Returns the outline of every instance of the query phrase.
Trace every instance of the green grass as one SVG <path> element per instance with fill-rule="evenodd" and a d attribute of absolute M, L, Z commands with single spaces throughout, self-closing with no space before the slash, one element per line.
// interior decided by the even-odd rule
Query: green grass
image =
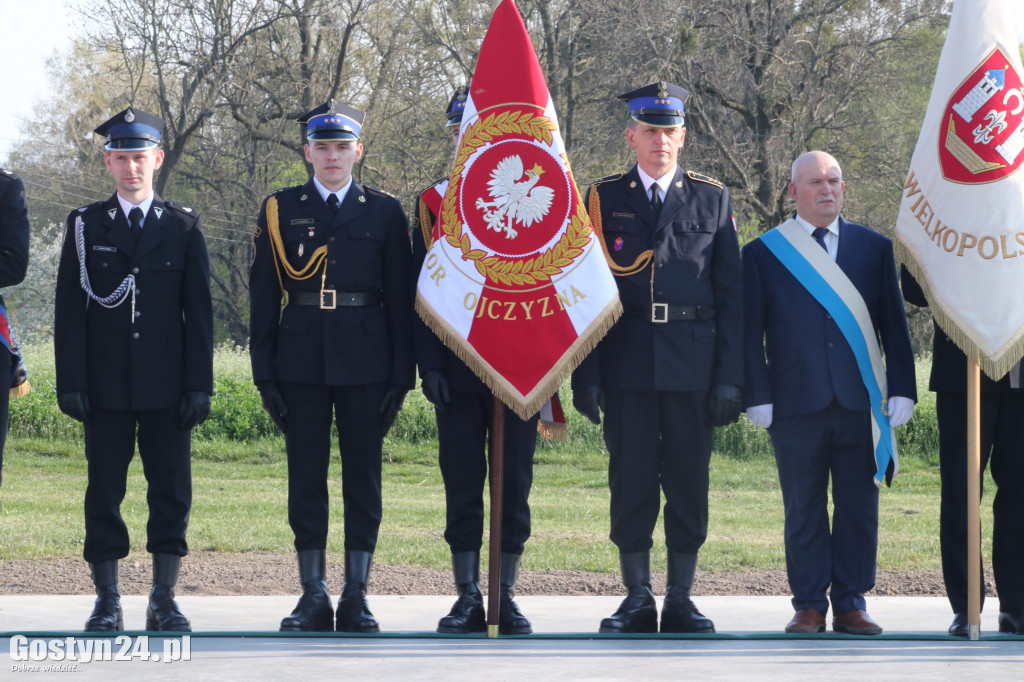
<path fill-rule="evenodd" d="M 194 501 L 188 540 L 193 549 L 235 552 L 266 551 L 291 553 L 293 540 L 287 522 L 286 467 L 280 438 L 245 443 L 221 442 L 225 456 L 193 459 Z M 5 464 L 0 545 L 4 558 L 80 557 L 83 532 L 82 508 L 87 468 L 76 441 L 10 440 Z M 532 570 L 584 569 L 611 573 L 617 570 L 617 555 L 609 539 L 605 455 L 570 441 L 560 458 L 547 451 L 539 454 L 531 502 L 534 532 L 527 546 Z M 772 457 L 737 459 L 716 454 L 712 459 L 709 538 L 701 554 L 701 569 L 712 571 L 754 571 L 784 568 L 782 502 Z M 444 569 L 450 557 L 442 536 L 444 521 L 444 489 L 436 461 L 436 443 L 428 441 L 414 444 L 388 442 L 384 468 L 384 513 L 377 562 Z M 938 533 L 939 478 L 935 465 L 919 458 L 905 458 L 893 488 L 881 490 L 879 570 L 922 570 L 939 568 Z M 145 482 L 137 458 L 130 469 L 128 492 L 122 509 L 130 530 L 133 552 L 144 552 Z M 342 551 L 340 469 L 336 456 L 331 463 L 331 552 Z M 982 519 L 986 549 L 990 544 L 992 482 L 987 479 Z M 663 531 L 659 522 L 654 553 L 655 567 L 664 563 Z M 199 444 L 218 451 L 216 442 Z"/>
<path fill-rule="evenodd" d="M 293 552 L 292 537 L 287 522 L 287 474 L 283 442 L 260 407 L 259 396 L 251 384 L 247 353 L 227 346 L 217 349 L 214 405 L 210 420 L 197 430 L 193 443 L 194 500 L 188 540 L 192 549 L 231 552 Z M 12 403 L 10 436 L 5 456 L 0 521 L 0 559 L 80 557 L 84 532 L 82 507 L 87 476 L 79 426 L 56 409 L 50 347 L 26 348 L 34 392 Z M 608 537 L 607 461 L 600 430 L 571 411 L 568 391 L 564 391 L 569 431 L 568 443 L 538 442 L 532 498 L 533 534 L 527 546 L 531 570 L 582 569 L 616 573 L 618 556 Z M 701 569 L 715 571 L 755 571 L 784 568 L 782 500 L 767 432 L 742 421 L 717 432 L 711 467 L 709 538 L 701 553 Z M 445 569 L 450 563 L 444 537 L 444 490 L 438 466 L 433 411 L 418 390 L 410 393 L 384 448 L 384 516 L 376 560 L 381 563 Z M 891 489 L 882 489 L 880 507 L 879 570 L 939 569 L 937 433 L 933 395 L 927 392 L 928 361 L 917 367 L 921 402 L 909 427 L 898 430 L 902 470 Z M 144 552 L 146 512 L 144 477 L 137 457 L 129 471 L 128 493 L 122 508 L 131 533 L 133 554 Z M 341 465 L 335 452 L 331 467 L 331 527 L 329 551 L 342 551 Z M 984 556 L 990 556 L 992 480 L 986 475 L 982 514 Z M 654 567 L 664 567 L 663 530 L 660 524 L 655 532 Z"/>

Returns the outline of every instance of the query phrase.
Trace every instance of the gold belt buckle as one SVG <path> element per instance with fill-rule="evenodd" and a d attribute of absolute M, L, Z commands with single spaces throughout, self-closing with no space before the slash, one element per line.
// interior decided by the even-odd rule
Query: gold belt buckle
<path fill-rule="evenodd" d="M 652 308 L 651 323 L 668 323 L 668 303 L 652 303 Z"/>
<path fill-rule="evenodd" d="M 332 289 L 326 289 L 320 291 L 320 309 L 331 310 L 336 309 L 336 290 Z M 327 302 L 328 298 L 329 294 L 329 303 Z"/>

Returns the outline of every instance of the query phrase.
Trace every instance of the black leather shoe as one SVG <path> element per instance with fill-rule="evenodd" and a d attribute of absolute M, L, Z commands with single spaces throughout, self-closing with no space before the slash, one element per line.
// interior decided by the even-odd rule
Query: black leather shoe
<path fill-rule="evenodd" d="M 471 585 L 466 588 L 459 586 L 459 597 L 447 615 L 439 620 L 437 632 L 451 634 L 467 634 L 486 631 L 486 620 L 482 593 L 475 585 Z"/>
<path fill-rule="evenodd" d="M 336 631 L 354 633 L 379 633 L 379 624 L 374 615 L 370 612 L 366 598 L 366 584 L 346 581 L 338 604 L 336 615 Z"/>
<path fill-rule="evenodd" d="M 300 580 L 303 592 L 293 612 L 282 620 L 280 628 L 281 632 L 334 632 L 334 613 L 326 580 L 326 564 L 325 549 L 307 549 L 297 551 Z"/>
<path fill-rule="evenodd" d="M 282 620 L 280 627 L 280 632 L 332 632 L 334 628 L 334 613 L 329 592 L 325 580 L 317 580 L 303 583 L 303 592 L 293 612 Z"/>
<path fill-rule="evenodd" d="M 660 632 L 665 633 L 715 633 L 715 628 L 713 622 L 699 611 L 688 595 L 682 590 L 669 588 L 664 601 L 661 619 Z"/>
<path fill-rule="evenodd" d="M 88 632 L 106 632 L 123 630 L 123 614 L 119 599 L 120 595 L 117 580 L 117 560 L 90 563 L 91 574 L 96 590 L 97 598 L 95 602 L 93 612 L 87 620 L 84 630 Z"/>
<path fill-rule="evenodd" d="M 637 585 L 629 588 L 628 596 L 623 600 L 615 613 L 610 617 L 601 620 L 599 632 L 604 633 L 657 633 L 658 619 L 656 602 L 650 587 L 646 585 Z"/>
<path fill-rule="evenodd" d="M 183 615 L 174 599 L 174 589 L 168 585 L 157 584 L 151 589 L 146 614 L 146 631 L 162 631 L 191 632 L 190 621 Z"/>
<path fill-rule="evenodd" d="M 119 599 L 120 595 L 116 584 L 111 586 L 96 588 L 97 598 L 95 602 L 93 612 L 87 620 L 84 630 L 86 632 L 99 632 L 120 631 L 124 630 L 123 621 L 123 614 Z"/>
<path fill-rule="evenodd" d="M 968 620 L 968 616 L 966 612 L 956 612 L 952 623 L 948 629 L 948 634 L 950 635 L 962 637 L 968 637 L 969 633 Z"/>
<path fill-rule="evenodd" d="M 1013 612 L 1000 612 L 998 618 L 999 632 L 1020 635 L 1024 635 L 1024 610 Z"/>
<path fill-rule="evenodd" d="M 180 569 L 181 557 L 173 554 L 159 553 L 153 555 L 153 587 L 150 594 L 146 615 L 146 630 L 151 631 L 164 631 L 191 632 L 190 622 L 182 613 L 174 599 L 174 587 L 177 582 Z"/>
<path fill-rule="evenodd" d="M 500 585 L 499 608 L 499 633 L 503 635 L 524 635 L 533 633 L 531 622 L 523 615 L 514 599 L 514 591 L 510 585 Z"/>

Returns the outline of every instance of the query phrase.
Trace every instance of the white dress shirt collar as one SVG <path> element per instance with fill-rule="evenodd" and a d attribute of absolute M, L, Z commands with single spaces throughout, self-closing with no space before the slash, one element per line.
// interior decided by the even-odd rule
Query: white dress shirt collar
<path fill-rule="evenodd" d="M 145 219 L 154 200 L 154 195 L 152 194 L 137 205 L 131 203 L 125 199 L 118 193 L 116 193 L 117 199 L 122 210 L 127 220 L 127 217 L 132 208 L 136 207 L 136 206 L 142 210 L 143 216 L 140 226 L 144 225 Z"/>
<path fill-rule="evenodd" d="M 649 199 L 651 198 L 651 185 L 657 183 L 661 191 L 661 196 L 663 201 L 667 197 L 667 193 L 672 180 L 674 178 L 676 170 L 672 170 L 661 177 L 656 179 L 648 174 L 638 165 L 637 170 L 642 183 Z"/>
<path fill-rule="evenodd" d="M 834 261 L 837 255 L 838 249 L 839 230 L 838 217 L 826 227 L 829 233 L 824 236 L 824 241 L 830 258 Z M 807 233 L 813 237 L 813 233 L 816 227 L 798 215 L 795 219 Z"/>
<path fill-rule="evenodd" d="M 328 195 L 332 193 L 320 181 L 314 174 L 313 181 L 315 186 L 325 203 L 327 202 Z M 348 191 L 352 184 L 352 179 L 351 176 L 347 184 L 339 190 L 333 192 L 338 198 L 339 202 L 339 206 L 343 203 Z"/>

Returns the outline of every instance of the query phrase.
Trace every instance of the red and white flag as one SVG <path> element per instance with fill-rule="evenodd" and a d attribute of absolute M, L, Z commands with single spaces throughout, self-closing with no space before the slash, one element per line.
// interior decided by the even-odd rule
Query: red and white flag
<path fill-rule="evenodd" d="M 896 227 L 896 254 L 923 287 L 935 320 L 968 356 L 977 359 L 987 375 L 996 379 L 1004 375 L 1024 354 L 1024 173 L 1020 170 L 1024 162 L 1024 77 L 1018 45 L 1024 12 L 1020 0 L 956 0 L 929 103 L 903 192 Z"/>
<path fill-rule="evenodd" d="M 570 170 L 549 91 L 522 18 L 512 0 L 503 0 L 496 10 L 482 44 L 460 130 L 460 139 L 454 165 L 441 201 L 432 241 L 418 280 L 416 309 L 429 327 L 521 418 L 530 418 L 543 405 L 622 313 L 616 288 Z"/>

